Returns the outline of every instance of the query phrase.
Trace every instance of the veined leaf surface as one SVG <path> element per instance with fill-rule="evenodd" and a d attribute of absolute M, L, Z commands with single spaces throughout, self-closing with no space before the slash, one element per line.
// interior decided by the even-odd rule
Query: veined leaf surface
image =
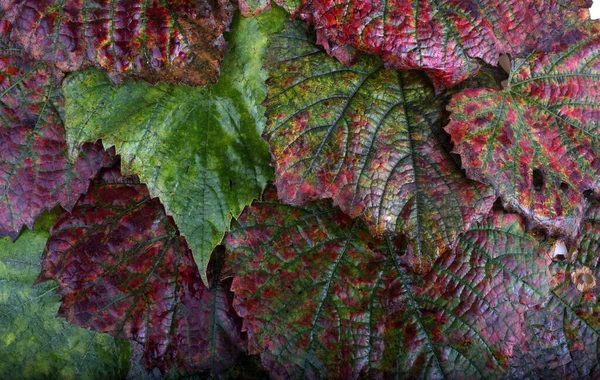
<path fill-rule="evenodd" d="M 325 203 L 296 207 L 278 203 L 275 192 L 268 192 L 265 200 L 256 202 L 244 212 L 224 241 L 230 257 L 226 274 L 233 276 L 234 308 L 244 318 L 243 329 L 248 332 L 250 353 L 260 353 L 264 366 L 275 378 L 353 378 L 383 375 L 393 375 L 414 378 L 476 378 L 497 376 L 507 370 L 513 347 L 520 342 L 525 311 L 542 303 L 549 289 L 548 263 L 537 255 L 537 241 L 525 233 L 521 216 L 496 212 L 460 237 L 456 249 L 440 257 L 426 276 L 414 274 L 399 263 L 398 242 L 390 239 L 384 241 L 372 239 L 361 221 L 351 219 Z"/>
<path fill-rule="evenodd" d="M 475 74 L 479 68 L 478 59 L 494 65 L 498 62 L 499 54 L 504 53 L 518 56 L 531 51 L 549 48 L 553 43 L 582 11 L 589 18 L 588 8 L 592 5 L 591 0 L 531 0 L 509 1 L 487 0 L 399 0 L 395 1 L 331 0 L 282 0 L 277 1 L 296 16 L 305 20 L 316 29 L 319 43 L 329 52 L 347 64 L 356 59 L 356 50 L 381 56 L 387 67 L 399 69 L 420 69 L 425 70 L 437 88 L 449 87 Z"/>
<path fill-rule="evenodd" d="M 273 38 L 268 57 L 270 73 L 267 107 L 268 124 L 265 133 L 273 156 L 276 172 L 276 184 L 280 198 L 286 203 L 300 205 L 312 200 L 329 198 L 351 217 L 362 216 L 375 234 L 406 234 L 410 237 L 411 260 L 414 267 L 425 271 L 439 255 L 453 245 L 458 234 L 488 213 L 495 199 L 491 188 L 467 179 L 441 144 L 441 119 L 443 106 L 425 77 L 415 72 L 401 72 L 384 69 L 376 58 L 365 57 L 352 67 L 347 67 L 324 54 L 298 23 L 290 23 L 285 30 Z"/>
<path fill-rule="evenodd" d="M 554 262 L 550 268 L 552 276 L 552 289 L 542 310 L 531 310 L 526 315 L 527 325 L 522 345 L 511 363 L 516 378 L 559 378 L 569 379 L 596 378 L 600 376 L 600 307 L 598 303 L 600 294 L 600 203 L 594 199 L 589 206 L 580 232 L 573 242 L 572 256 L 563 261 Z M 578 277 L 574 282 L 573 273 L 589 273 L 590 278 Z M 595 287 L 578 289 L 578 285 L 585 284 L 595 283 Z"/>
<path fill-rule="evenodd" d="M 229 367 L 245 349 L 240 330 L 241 321 L 232 308 L 232 294 L 228 289 L 229 284 L 220 282 L 218 272 L 211 273 L 210 290 L 204 286 L 185 239 L 180 236 L 172 219 L 166 215 L 158 199 L 151 199 L 145 185 L 139 184 L 136 177 L 122 177 L 118 169 L 108 169 L 95 181 L 70 214 L 64 212 L 53 226 L 42 260 L 42 270 L 37 282 L 54 279 L 58 281 L 61 304 L 58 315 L 75 325 L 106 333 L 134 342 L 142 352 L 140 361 L 148 369 L 159 368 L 163 373 L 174 367 L 191 372 L 209 370 L 215 374 Z"/>
<path fill-rule="evenodd" d="M 14 243 L 7 237 L 0 240 L 0 379 L 33 378 L 93 379 L 102 378 L 118 378 L 127 375 L 131 350 L 126 342 L 114 339 L 107 335 L 89 331 L 73 325 L 55 317 L 59 306 L 59 298 L 53 294 L 57 288 L 56 281 L 31 287 L 40 269 L 39 261 L 49 235 L 49 230 L 56 216 L 48 213 L 39 218 L 33 231 L 25 230 Z"/>
<path fill-rule="evenodd" d="M 519 211 L 536 223 L 569 236 L 573 236 L 583 217 L 585 206 L 583 191 L 591 190 L 598 195 L 600 191 L 600 140 L 599 136 L 600 118 L 600 59 L 597 53 L 600 48 L 600 22 L 592 21 L 568 33 L 563 43 L 556 44 L 554 53 L 533 53 L 528 58 L 515 61 L 507 88 L 501 91 L 489 89 L 468 89 L 454 96 L 449 106 L 452 122 L 445 127 L 452 137 L 456 152 L 461 155 L 463 166 L 470 177 L 491 184 L 502 198 L 506 206 Z"/>
<path fill-rule="evenodd" d="M 53 0 L 1 0 L 0 5 L 0 19 L 3 31 L 13 43 L 17 44 L 35 59 L 47 62 L 66 72 L 77 71 L 92 64 L 111 73 L 114 79 L 122 80 L 125 76 L 132 76 L 152 82 L 180 82 L 192 85 L 203 85 L 217 81 L 220 64 L 227 46 L 222 33 L 228 30 L 232 18 L 233 6 L 229 0 L 210 1 L 204 0 L 81 0 L 68 2 Z"/>
<path fill-rule="evenodd" d="M 112 161 L 109 155 L 104 152 L 101 144 L 86 144 L 75 150 L 72 157 L 68 155 L 63 122 L 64 102 L 60 88 L 61 74 L 27 58 L 22 51 L 0 41 L 0 237 L 7 236 L 16 239 L 24 224 L 31 229 L 37 217 L 46 210 L 50 210 L 59 204 L 68 211 L 72 208 L 80 195 L 86 192 L 90 181 L 101 167 L 110 165 Z"/>
<path fill-rule="evenodd" d="M 126 81 L 122 86 L 116 87 L 105 74 L 95 70 L 78 73 L 66 79 L 64 86 L 67 104 L 68 140 L 73 148 L 86 141 L 102 139 L 106 145 L 115 145 L 118 153 L 122 155 L 124 172 L 137 174 L 148 186 L 152 196 L 158 196 L 188 242 L 204 280 L 210 255 L 229 227 L 231 217 L 239 215 L 245 206 L 258 196 L 272 175 L 267 147 L 260 137 L 264 124 L 263 107 L 259 105 L 266 95 L 265 73 L 262 69 L 269 33 L 277 31 L 283 22 L 284 12 L 279 8 L 255 18 L 236 20 L 231 45 L 219 83 L 205 88 L 191 88 L 186 86 L 156 85 Z"/>

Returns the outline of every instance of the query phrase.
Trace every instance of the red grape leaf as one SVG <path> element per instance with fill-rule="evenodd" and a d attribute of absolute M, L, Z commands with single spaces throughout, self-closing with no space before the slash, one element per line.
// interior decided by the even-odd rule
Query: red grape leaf
<path fill-rule="evenodd" d="M 70 323 L 130 340 L 143 347 L 142 363 L 147 369 L 158 368 L 163 372 L 174 366 L 186 371 L 210 370 L 214 373 L 229 367 L 244 349 L 244 342 L 240 331 L 241 321 L 232 308 L 232 294 L 228 289 L 230 282 L 220 282 L 216 270 L 209 271 L 210 289 L 205 287 L 187 244 L 157 198 L 151 199 L 145 185 L 139 184 L 136 177 L 122 177 L 116 168 L 104 172 L 101 178 L 95 181 L 70 214 L 64 213 L 53 226 L 42 260 L 42 271 L 37 281 L 57 279 L 62 303 L 58 315 L 67 319 Z"/>
<path fill-rule="evenodd" d="M 600 48 L 600 22 L 591 22 L 577 30 L 571 30 L 566 38 L 573 43 L 559 45 L 555 53 L 535 53 L 522 60 L 516 60 L 507 87 L 502 91 L 482 88 L 466 90 L 454 96 L 449 106 L 452 121 L 446 127 L 455 145 L 455 151 L 461 155 L 463 166 L 470 177 L 493 185 L 507 207 L 518 210 L 536 223 L 570 236 L 574 235 L 583 215 L 585 201 L 582 193 L 587 190 L 600 193 L 600 137 L 598 133 L 600 125 L 600 58 L 597 52 Z"/>
<path fill-rule="evenodd" d="M 210 1 L 206 0 L 153 0 L 149 1 L 133 0 L 94 1 L 88 0 L 67 3 L 55 0 L 0 0 L 1 26 L 11 41 L 24 48 L 33 58 L 51 63 L 63 71 L 70 72 L 92 65 L 105 69 L 118 81 L 127 76 L 132 76 L 152 82 L 169 82 L 201 85 L 216 82 L 221 61 L 227 45 L 222 32 L 227 31 L 232 18 L 233 7 L 229 0 Z"/>
<path fill-rule="evenodd" d="M 60 75 L 39 64 L 35 64 L 24 57 L 21 51 L 0 42 L 0 225 L 0 237 L 9 235 L 14 241 L 24 224 L 32 230 L 35 219 L 45 211 L 60 205 L 67 210 L 71 209 L 81 194 L 86 192 L 90 181 L 101 167 L 111 165 L 112 157 L 104 151 L 100 143 L 84 145 L 77 159 L 69 159 L 62 116 L 63 110 L 63 98 L 60 89 Z"/>
<path fill-rule="evenodd" d="M 586 215 L 581 231 L 573 244 L 577 252 L 576 256 L 562 262 L 554 262 L 550 268 L 553 278 L 553 288 L 542 310 L 533 309 L 526 314 L 527 327 L 523 345 L 517 350 L 524 353 L 515 359 L 511 364 L 515 378 L 552 378 L 571 379 L 594 378 L 600 377 L 600 306 L 598 302 L 600 298 L 600 222 L 600 202 L 593 200 L 587 210 Z M 577 289 L 577 284 L 572 281 L 572 273 L 580 272 L 589 267 L 591 275 L 596 278 L 596 286 L 592 289 L 583 292 Z"/>
<path fill-rule="evenodd" d="M 439 141 L 444 133 L 441 127 L 442 103 L 425 77 L 415 72 L 400 72 L 383 69 L 378 60 L 372 57 L 364 57 L 354 66 L 349 68 L 329 57 L 313 43 L 299 23 L 290 23 L 283 32 L 273 37 L 268 59 L 270 71 L 267 106 L 268 123 L 265 132 L 275 162 L 276 182 L 280 197 L 285 203 L 299 205 L 312 200 L 330 198 L 352 217 L 363 216 L 374 234 L 406 233 L 409 237 L 412 252 L 410 260 L 415 268 L 426 270 L 439 255 L 454 243 L 457 235 L 488 213 L 495 199 L 492 189 L 467 179 Z"/>
<path fill-rule="evenodd" d="M 465 0 L 436 1 L 430 0 L 399 0 L 394 2 L 353 0 L 281 0 L 277 1 L 297 17 L 309 22 L 317 31 L 319 43 L 330 53 L 349 65 L 356 58 L 355 49 L 381 56 L 387 67 L 401 69 L 424 69 L 438 88 L 451 86 L 475 74 L 479 67 L 478 58 L 495 66 L 501 53 L 518 55 L 535 50 L 549 48 L 579 12 L 587 12 L 592 0 L 523 0 L 519 1 Z"/>
<path fill-rule="evenodd" d="M 256 202 L 244 212 L 224 241 L 229 255 L 224 274 L 233 276 L 234 308 L 244 318 L 243 330 L 248 332 L 250 354 L 260 353 L 264 366 L 276 378 L 349 378 L 400 375 L 409 378 L 481 378 L 497 376 L 505 371 L 514 346 L 519 343 L 524 312 L 544 300 L 550 283 L 546 260 L 537 258 L 536 240 L 524 233 L 524 224 L 521 216 L 496 212 L 485 222 L 477 225 L 460 237 L 456 249 L 440 257 L 426 276 L 415 274 L 399 264 L 398 256 L 403 254 L 400 241 L 372 239 L 360 220 L 352 220 L 325 202 L 298 207 L 279 204 L 275 192 L 267 192 L 265 200 Z"/>

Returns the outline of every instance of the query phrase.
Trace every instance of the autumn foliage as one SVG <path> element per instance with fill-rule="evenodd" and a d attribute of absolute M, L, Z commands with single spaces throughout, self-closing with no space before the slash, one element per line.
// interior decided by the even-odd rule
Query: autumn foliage
<path fill-rule="evenodd" d="M 600 378 L 600 250 L 600 23 L 589 18 L 590 1 L 399 0 L 395 1 L 335 0 L 149 0 L 0 0 L 0 378 L 182 378 L 191 376 L 233 378 L 565 378 Z"/>

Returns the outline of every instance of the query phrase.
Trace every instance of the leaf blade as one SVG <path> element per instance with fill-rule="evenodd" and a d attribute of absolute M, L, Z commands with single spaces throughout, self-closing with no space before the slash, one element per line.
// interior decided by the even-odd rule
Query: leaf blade
<path fill-rule="evenodd" d="M 503 91 L 484 89 L 466 90 L 454 96 L 449 106 L 452 113 L 451 122 L 446 128 L 455 144 L 455 151 L 461 155 L 464 168 L 471 177 L 493 185 L 507 206 L 524 214 L 535 223 L 567 236 L 573 236 L 584 215 L 585 201 L 582 193 L 587 190 L 598 191 L 596 150 L 597 130 L 600 111 L 598 60 L 592 53 L 599 43 L 598 23 L 590 22 L 572 32 L 567 40 L 575 41 L 557 47 L 555 53 L 536 53 L 516 63 L 508 88 Z"/>
<path fill-rule="evenodd" d="M 298 23 L 291 23 L 282 33 L 273 38 L 269 63 L 271 73 L 267 103 L 268 122 L 264 135 L 268 139 L 276 170 L 276 184 L 281 200 L 297 206 L 316 199 L 332 198 L 335 204 L 352 217 L 362 216 L 375 234 L 406 234 L 411 238 L 412 260 L 415 268 L 424 271 L 442 253 L 454 244 L 457 235 L 488 213 L 496 197 L 490 188 L 466 179 L 440 141 L 442 104 L 425 78 L 417 73 L 400 73 L 383 69 L 375 58 L 366 58 L 349 68 L 327 57 Z"/>
<path fill-rule="evenodd" d="M 231 308 L 231 295 L 225 282 L 221 282 L 217 271 L 211 271 L 210 290 L 204 286 L 184 238 L 180 236 L 172 219 L 166 215 L 158 199 L 151 199 L 145 185 L 140 184 L 136 177 L 124 177 L 117 168 L 104 171 L 78 203 L 71 214 L 63 213 L 54 224 L 42 258 L 42 270 L 37 281 L 57 280 L 61 304 L 58 314 L 72 324 L 126 339 L 136 344 L 142 364 L 148 371 L 157 368 L 164 373 L 173 368 L 178 368 L 185 372 L 209 371 L 216 374 L 232 365 L 244 349 L 244 341 L 241 335 L 239 318 Z"/>
<path fill-rule="evenodd" d="M 125 77 L 132 76 L 154 82 L 182 82 L 192 85 L 204 85 L 217 81 L 220 64 L 227 46 L 222 34 L 227 30 L 232 19 L 233 7 L 228 0 L 211 2 L 175 1 L 129 1 L 97 2 L 85 1 L 75 4 L 65 4 L 61 1 L 41 1 L 37 0 L 19 1 L 4 0 L 0 5 L 0 13 L 8 39 L 21 47 L 34 58 L 54 65 L 62 71 L 73 72 L 92 65 L 106 70 L 119 82 Z"/>
<path fill-rule="evenodd" d="M 577 17 L 590 19 L 588 9 L 592 1 L 580 0 L 565 2 L 549 0 L 532 0 L 510 3 L 487 0 L 479 1 L 430 1 L 426 0 L 389 2 L 379 1 L 367 4 L 354 0 L 316 0 L 292 1 L 280 0 L 279 4 L 285 7 L 296 17 L 306 21 L 317 31 L 319 43 L 330 53 L 346 64 L 354 62 L 357 57 L 356 50 L 381 56 L 387 67 L 404 70 L 422 69 L 426 71 L 438 90 L 450 87 L 474 75 L 479 69 L 478 58 L 492 65 L 497 65 L 499 54 L 504 53 L 519 56 L 535 50 L 549 49 Z"/>
<path fill-rule="evenodd" d="M 7 238 L 0 239 L 0 333 L 2 337 L 0 341 L 0 353 L 3 359 L 0 363 L 0 377 L 7 378 L 21 377 L 38 378 L 58 376 L 91 379 L 99 377 L 121 377 L 127 374 L 129 363 L 130 349 L 127 343 L 110 337 L 73 326 L 55 316 L 59 306 L 59 299 L 53 294 L 57 287 L 55 282 L 31 287 L 39 271 L 39 260 L 46 242 L 49 236 L 48 232 L 55 218 L 55 214 L 46 214 L 39 218 L 33 230 L 23 232 L 14 243 Z"/>
<path fill-rule="evenodd" d="M 36 218 L 46 210 L 50 210 L 59 205 L 68 210 L 72 208 L 80 195 L 86 192 L 90 181 L 101 168 L 112 164 L 111 158 L 103 149 L 100 143 L 93 144 L 89 143 L 74 151 L 72 158 L 68 155 L 63 121 L 64 101 L 60 88 L 61 75 L 53 70 L 32 61 L 24 55 L 22 51 L 0 41 L 2 48 L 0 55 L 0 99 L 2 103 L 0 107 L 0 237 L 9 235 L 14 241 L 24 225 L 32 229 Z"/>
<path fill-rule="evenodd" d="M 523 219 L 516 215 L 497 212 L 459 238 L 457 249 L 440 257 L 426 276 L 412 273 L 401 264 L 392 240 L 383 241 L 371 238 L 365 227 L 324 202 L 298 207 L 277 203 L 275 191 L 269 191 L 263 201 L 256 201 L 238 220 L 239 225 L 226 236 L 225 244 L 230 256 L 225 273 L 233 277 L 234 307 L 244 319 L 244 329 L 248 332 L 250 353 L 260 353 L 263 364 L 273 377 L 342 377 L 355 378 L 364 376 L 395 375 L 457 378 L 500 375 L 507 370 L 513 347 L 519 343 L 525 310 L 543 303 L 550 286 L 546 261 L 537 259 L 537 241 L 526 234 Z"/>
<path fill-rule="evenodd" d="M 118 153 L 122 155 L 124 172 L 137 174 L 148 186 L 152 195 L 159 197 L 189 243 L 203 278 L 207 285 L 206 271 L 211 253 L 229 227 L 231 217 L 239 215 L 245 205 L 258 196 L 272 175 L 267 147 L 260 137 L 264 124 L 263 108 L 259 105 L 265 95 L 265 74 L 262 67 L 269 34 L 281 26 L 284 15 L 281 9 L 275 9 L 256 18 L 237 20 L 231 42 L 232 48 L 223 66 L 223 74 L 218 84 L 201 89 L 182 86 L 159 85 L 154 87 L 144 83 L 127 82 L 121 87 L 116 88 L 106 76 L 97 71 L 89 71 L 73 75 L 65 81 L 64 86 L 67 101 L 66 116 L 69 126 L 67 134 L 70 147 L 76 147 L 86 141 L 102 138 L 107 145 L 115 145 Z"/>

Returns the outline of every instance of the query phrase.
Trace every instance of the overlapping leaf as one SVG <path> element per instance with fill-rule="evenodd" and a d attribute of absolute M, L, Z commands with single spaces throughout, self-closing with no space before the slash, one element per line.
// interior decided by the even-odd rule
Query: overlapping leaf
<path fill-rule="evenodd" d="M 548 263 L 536 255 L 537 242 L 525 232 L 521 216 L 496 212 L 484 223 L 477 225 L 460 237 L 456 250 L 441 256 L 427 276 L 416 275 L 399 264 L 398 241 L 379 241 L 372 239 L 360 221 L 350 219 L 336 209 L 321 203 L 300 208 L 277 203 L 275 192 L 268 192 L 264 201 L 256 202 L 241 215 L 239 223 L 224 240 L 230 256 L 227 274 L 233 275 L 234 307 L 244 319 L 243 329 L 248 332 L 250 353 L 260 352 L 264 366 L 277 378 L 352 378 L 393 374 L 413 378 L 482 378 L 502 374 L 508 367 L 508 361 L 522 334 L 523 316 L 526 310 L 542 302 L 549 288 Z"/>
<path fill-rule="evenodd" d="M 146 187 L 131 177 L 121 177 L 117 169 L 111 169 L 104 172 L 77 204 L 71 214 L 63 213 L 53 227 L 42 260 L 42 271 L 37 281 L 57 279 L 62 302 L 58 314 L 73 324 L 127 339 L 140 344 L 143 351 L 142 364 L 149 369 L 156 367 L 163 371 L 175 366 L 187 371 L 210 369 L 214 374 L 231 365 L 244 347 L 240 329 L 241 322 L 231 305 L 232 295 L 227 288 L 229 284 L 220 282 L 218 273 L 213 273 L 210 290 L 204 286 L 184 238 L 180 236 L 171 218 L 166 215 L 158 199 L 151 199 Z"/>
<path fill-rule="evenodd" d="M 519 354 L 511 364 L 515 377 L 558 378 L 570 379 L 597 378 L 600 374 L 600 307 L 598 303 L 600 288 L 597 283 L 600 276 L 600 203 L 593 201 L 587 211 L 581 232 L 573 244 L 575 255 L 566 261 L 553 263 L 551 270 L 553 277 L 553 287 L 543 310 L 532 310 L 526 314 L 527 328 Z M 572 272 L 581 272 L 588 267 L 591 275 L 596 279 L 596 286 L 591 289 L 582 291 L 577 288 L 579 281 L 573 282 Z"/>
<path fill-rule="evenodd" d="M 52 0 L 1 0 L 0 7 L 2 29 L 11 41 L 18 44 L 35 59 L 46 61 L 67 72 L 76 71 L 93 64 L 113 74 L 113 78 L 120 79 L 126 76 L 133 76 L 153 82 L 181 82 L 192 85 L 204 85 L 216 81 L 221 61 L 227 45 L 222 34 L 228 30 L 232 17 L 233 7 L 229 0 L 208 1 L 176 0 L 86 0 L 71 2 Z"/>
<path fill-rule="evenodd" d="M 34 232 L 24 231 L 14 243 L 7 238 L 0 240 L 0 378 L 5 379 L 30 378 L 38 379 L 45 378 L 83 379 L 114 378 L 124 377 L 127 373 L 130 350 L 126 342 L 116 340 L 107 335 L 96 333 L 73 326 L 55 316 L 59 303 L 58 297 L 54 296 L 53 292 L 57 287 L 55 282 L 31 287 L 40 270 L 39 260 L 49 235 L 48 231 L 54 219 L 54 215 L 43 215 L 36 224 Z"/>
<path fill-rule="evenodd" d="M 101 137 L 106 144 L 115 145 L 119 154 L 123 156 L 124 170 L 138 174 L 148 186 L 152 195 L 159 197 L 189 243 L 204 280 L 210 255 L 229 227 L 231 216 L 238 216 L 244 207 L 257 197 L 272 174 L 267 147 L 260 137 L 264 124 L 263 108 L 259 106 L 266 93 L 265 73 L 262 69 L 269 33 L 277 31 L 283 22 L 284 12 L 279 8 L 255 18 L 238 20 L 235 24 L 230 50 L 219 84 L 202 89 L 179 86 L 160 85 L 153 87 L 147 84 L 128 81 L 120 87 L 115 87 L 108 77 L 97 71 L 88 71 L 76 74 L 66 79 L 64 87 L 67 100 L 68 139 L 72 147 Z"/>
<path fill-rule="evenodd" d="M 86 144 L 81 151 L 77 149 L 72 158 L 68 158 L 63 121 L 63 99 L 60 90 L 60 78 L 58 74 L 25 58 L 23 52 L 0 41 L 0 237 L 8 235 L 15 239 L 24 224 L 32 229 L 35 218 L 43 212 L 59 205 L 69 210 L 73 207 L 79 196 L 87 190 L 90 180 L 100 168 L 111 164 L 111 157 L 104 152 L 101 144 Z"/>
<path fill-rule="evenodd" d="M 271 4 L 269 0 L 239 0 L 238 2 L 241 13 L 246 17 L 255 16 L 270 8 Z"/>
<path fill-rule="evenodd" d="M 558 50 L 554 54 L 540 53 L 532 54 L 526 59 L 516 61 L 507 88 L 502 91 L 487 89 L 470 89 L 455 95 L 449 107 L 452 121 L 446 128 L 452 137 L 456 152 L 461 155 L 463 165 L 470 177 L 492 184 L 508 206 L 520 211 L 536 222 L 569 235 L 573 234 L 582 218 L 585 203 L 582 193 L 587 190 L 600 191 L 600 140 L 599 136 L 600 118 L 600 59 L 597 52 L 600 47 L 600 23 L 590 22 L 577 30 L 571 30 L 565 40 L 571 43 L 556 44 Z"/>
<path fill-rule="evenodd" d="M 281 0 L 277 2 L 299 17 L 307 21 L 317 30 L 319 43 L 329 52 L 347 64 L 356 58 L 355 49 L 381 56 L 388 67 L 400 69 L 424 69 L 437 87 L 451 86 L 473 75 L 479 69 L 478 58 L 490 64 L 496 64 L 500 53 L 518 55 L 532 50 L 548 48 L 578 14 L 582 9 L 591 6 L 591 0 L 570 0 L 566 1 L 548 0 L 499 1 L 495 0 L 419 0 L 415 1 L 403 0 L 392 2 L 383 1 L 341 0 Z"/>
<path fill-rule="evenodd" d="M 426 78 L 415 72 L 398 72 L 383 69 L 378 60 L 366 57 L 349 68 L 330 58 L 314 44 L 300 24 L 292 23 L 274 38 L 270 48 L 269 66 L 271 74 L 267 107 L 268 123 L 265 131 L 275 163 L 279 196 L 284 202 L 299 205 L 311 200 L 331 197 L 351 217 L 363 216 L 375 234 L 407 233 L 414 253 L 413 263 L 416 268 L 425 268 L 455 241 L 456 236 L 488 212 L 495 198 L 490 188 L 466 179 L 438 139 L 442 132 L 440 123 L 443 107 Z"/>

